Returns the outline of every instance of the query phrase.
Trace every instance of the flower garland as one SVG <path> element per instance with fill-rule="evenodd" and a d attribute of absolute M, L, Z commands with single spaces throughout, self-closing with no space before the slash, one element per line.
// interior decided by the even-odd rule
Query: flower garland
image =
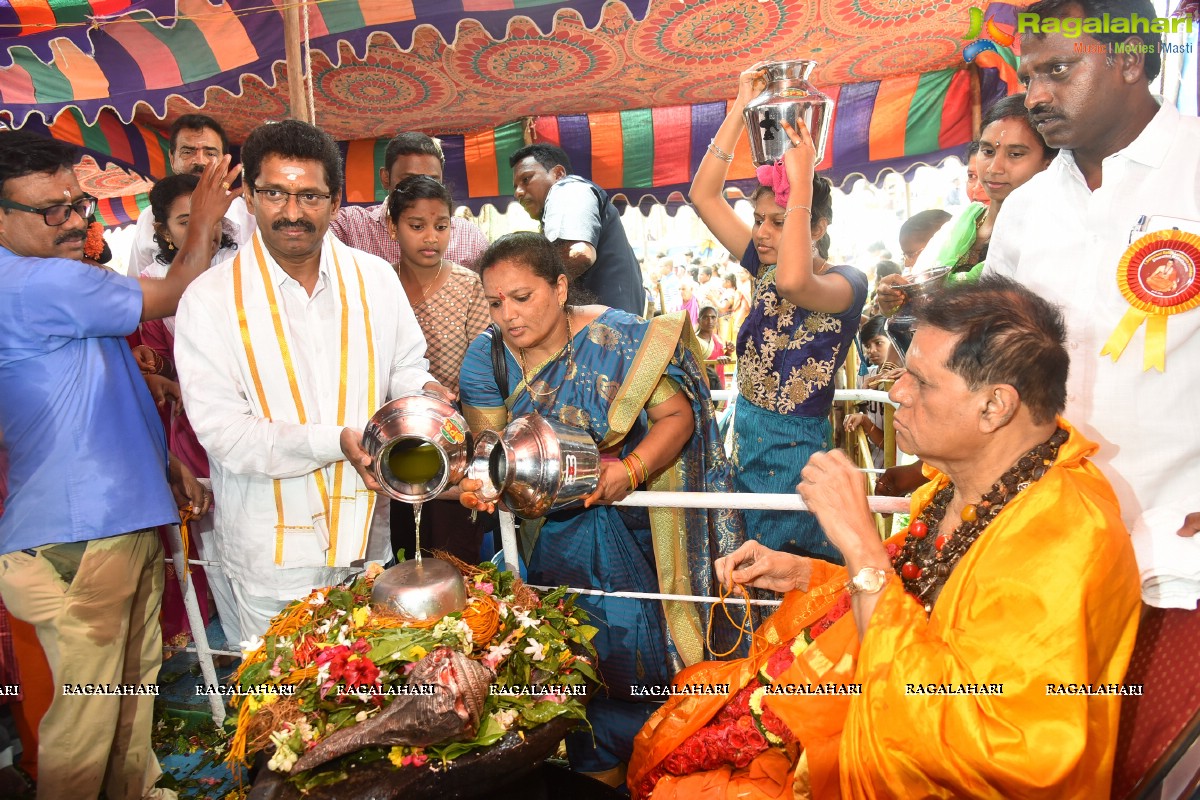
<path fill-rule="evenodd" d="M 495 685 L 511 687 L 578 686 L 599 682 L 591 640 L 596 632 L 563 587 L 541 597 L 510 574 L 488 563 L 476 567 L 458 563 L 466 575 L 469 601 L 465 609 L 434 621 L 414 621 L 370 606 L 373 582 L 382 569 L 375 567 L 348 585 L 315 590 L 307 597 L 294 602 L 274 619 L 264 638 L 242 643 L 244 661 L 235 676 L 236 723 L 226 762 L 246 765 L 256 753 L 273 751 L 267 767 L 288 774 L 299 757 L 332 733 L 373 717 L 397 695 L 416 663 L 437 647 L 450 647 L 484 664 L 496 674 Z M 497 742 L 508 732 L 531 728 L 563 715 L 584 721 L 584 706 L 577 696 L 540 690 L 488 695 L 475 739 L 425 747 L 370 748 L 289 778 L 301 790 L 342 780 L 348 763 L 387 760 L 398 768 L 433 766 Z"/>

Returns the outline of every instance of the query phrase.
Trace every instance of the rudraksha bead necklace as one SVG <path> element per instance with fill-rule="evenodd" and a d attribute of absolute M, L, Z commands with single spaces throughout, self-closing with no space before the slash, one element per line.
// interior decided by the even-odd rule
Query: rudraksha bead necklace
<path fill-rule="evenodd" d="M 931 502 L 911 524 L 901 550 L 894 560 L 894 566 L 906 590 L 922 603 L 927 613 L 931 612 L 934 600 L 961 558 L 1008 502 L 1032 483 L 1041 478 L 1054 462 L 1061 446 L 1069 438 L 1066 430 L 1058 428 L 1048 440 L 1029 451 L 1004 473 L 978 503 L 966 505 L 961 512 L 962 523 L 951 533 L 930 537 L 930 532 L 937 532 L 955 492 L 954 484 L 950 483 L 936 493 Z"/>

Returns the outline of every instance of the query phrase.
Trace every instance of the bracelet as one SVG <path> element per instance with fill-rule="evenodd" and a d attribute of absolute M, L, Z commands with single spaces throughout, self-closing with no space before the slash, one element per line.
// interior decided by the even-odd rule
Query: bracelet
<path fill-rule="evenodd" d="M 792 211 L 803 210 L 807 212 L 811 216 L 812 213 L 811 208 L 801 205 L 785 208 L 785 213 L 783 218 L 785 222 Z"/>
<path fill-rule="evenodd" d="M 640 455 L 635 452 L 637 451 L 631 451 L 627 458 L 632 459 L 636 459 L 639 464 L 640 464 L 642 472 L 642 481 L 643 483 L 647 481 L 649 477 L 649 472 L 645 462 Z"/>
<path fill-rule="evenodd" d="M 710 142 L 707 149 L 716 157 L 726 162 L 732 162 L 733 158 L 733 154 L 724 151 L 715 143 L 715 136 Z"/>
<path fill-rule="evenodd" d="M 620 461 L 625 468 L 630 482 L 630 492 L 636 490 L 637 486 L 637 480 L 633 469 L 625 458 Z"/>

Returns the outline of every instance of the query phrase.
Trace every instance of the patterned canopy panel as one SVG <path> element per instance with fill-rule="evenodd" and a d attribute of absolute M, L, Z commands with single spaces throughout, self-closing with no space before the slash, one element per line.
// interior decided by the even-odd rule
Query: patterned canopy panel
<path fill-rule="evenodd" d="M 826 167 L 838 179 L 943 157 L 969 138 L 971 94 L 962 51 L 971 9 L 985 7 L 988 0 L 322 0 L 303 5 L 311 47 L 311 88 L 317 123 L 342 142 L 347 153 L 348 201 L 368 202 L 382 187 L 350 188 L 371 181 L 385 139 L 400 130 L 423 130 L 447 140 L 449 176 L 457 170 L 460 200 L 474 206 L 508 194 L 507 155 L 530 136 L 559 142 L 584 157 L 576 170 L 637 201 L 646 194 L 662 199 L 685 184 L 735 88 L 738 72 L 757 61 L 804 57 L 820 62 L 813 81 L 838 103 Z M 153 179 L 165 174 L 165 131 L 176 117 L 199 110 L 218 118 L 237 144 L 260 122 L 289 116 L 289 76 L 284 64 L 283 5 L 293 0 L 0 0 L 0 121 L 41 129 L 84 146 L 101 164 L 116 163 Z M 981 74 L 984 99 L 1006 91 L 1012 59 L 993 57 Z M 1003 21 L 1015 7 L 992 2 L 986 16 Z M 113 191 L 111 175 L 103 176 L 103 188 Z M 613 141 L 624 142 L 616 162 Z M 537 118 L 528 131 L 519 120 Z"/>
<path fill-rule="evenodd" d="M 739 71 L 759 60 L 804 56 L 820 61 L 816 82 L 827 87 L 932 71 L 958 65 L 970 8 L 985 5 L 984 0 L 579 0 L 324 0 L 306 5 L 313 52 L 312 69 L 318 121 L 340 140 L 368 138 L 399 129 L 466 131 L 495 126 L 525 114 L 567 114 L 701 103 L 729 99 Z M 90 122 L 108 105 L 125 121 L 136 118 L 160 128 L 177 115 L 202 107 L 230 121 L 235 142 L 255 123 L 289 112 L 280 0 L 225 0 L 215 4 L 205 0 L 0 0 L 0 106 L 20 124 L 32 112 L 52 118 L 68 106 L 79 107 Z"/>

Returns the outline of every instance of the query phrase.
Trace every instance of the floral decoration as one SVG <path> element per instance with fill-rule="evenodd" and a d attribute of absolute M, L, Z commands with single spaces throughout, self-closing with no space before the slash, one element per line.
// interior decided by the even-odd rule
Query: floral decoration
<path fill-rule="evenodd" d="M 597 632 L 563 587 L 542 596 L 494 565 L 470 566 L 458 563 L 465 576 L 469 600 L 465 609 L 434 621 L 415 621 L 370 605 L 373 582 L 383 569 L 374 567 L 347 585 L 324 588 L 292 603 L 274 619 L 264 638 L 243 643 L 244 660 L 234 679 L 239 692 L 233 699 L 237 712 L 227 763 L 246 764 L 259 752 L 271 753 L 268 768 L 288 774 L 299 757 L 334 732 L 368 720 L 399 694 L 416 662 L 438 647 L 450 647 L 490 668 L 496 676 L 474 739 L 417 747 L 372 747 L 288 778 L 301 790 L 342 780 L 350 764 L 389 761 L 396 769 L 435 767 L 467 753 L 496 743 L 510 731 L 519 733 L 563 715 L 585 721 L 583 698 L 554 689 L 598 683 L 595 653 L 590 641 Z M 495 686 L 510 687 L 510 692 L 496 693 Z"/>

